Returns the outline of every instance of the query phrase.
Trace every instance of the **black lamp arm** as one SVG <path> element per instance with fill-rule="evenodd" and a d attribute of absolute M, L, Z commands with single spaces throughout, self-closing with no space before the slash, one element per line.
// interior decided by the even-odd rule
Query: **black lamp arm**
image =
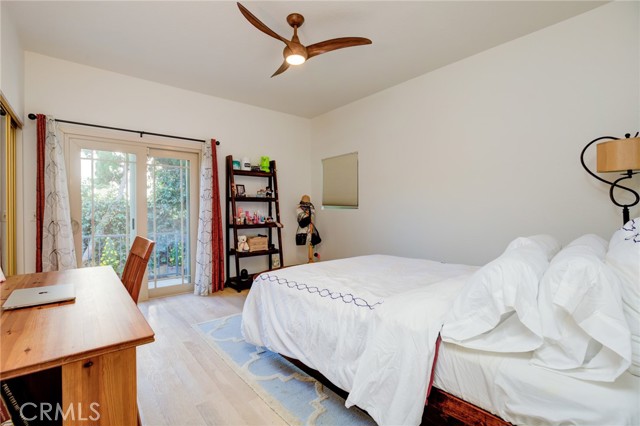
<path fill-rule="evenodd" d="M 633 172 L 630 170 L 625 172 L 623 176 L 613 182 L 610 188 L 610 197 L 613 203 L 619 207 L 625 208 L 636 205 L 640 200 L 640 195 L 634 190 L 624 186 L 618 184 L 621 180 L 629 179 L 638 172 Z M 614 189 L 617 187 L 626 190 L 632 194 L 635 198 L 635 201 L 627 204 L 621 204 L 617 202 L 614 198 Z"/>
<path fill-rule="evenodd" d="M 629 208 L 637 204 L 640 200 L 640 195 L 635 191 L 624 186 L 619 185 L 618 182 L 625 179 L 630 179 L 633 175 L 638 173 L 628 170 L 622 177 L 616 180 L 610 188 L 609 193 L 611 201 L 616 205 L 623 208 L 623 225 L 627 223 L 630 219 L 630 213 Z M 628 191 L 634 195 L 636 201 L 626 204 L 621 204 L 616 201 L 614 197 L 614 190 L 616 187 L 624 189 Z"/>
<path fill-rule="evenodd" d="M 615 140 L 619 139 L 614 137 L 608 136 L 603 136 L 593 140 L 584 147 L 581 153 L 580 158 L 581 163 L 584 169 L 593 177 L 602 182 L 606 183 L 610 185 L 614 185 L 614 183 L 607 180 L 597 175 L 590 170 L 587 166 L 584 160 L 584 155 L 588 148 L 593 144 L 601 140 L 608 139 Z"/>

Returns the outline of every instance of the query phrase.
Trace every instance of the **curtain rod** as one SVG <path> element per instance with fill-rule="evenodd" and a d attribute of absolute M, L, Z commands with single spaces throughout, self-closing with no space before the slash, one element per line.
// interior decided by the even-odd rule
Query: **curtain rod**
<path fill-rule="evenodd" d="M 144 134 L 149 135 L 170 138 L 191 141 L 204 143 L 207 141 L 203 139 L 188 138 L 184 137 L 150 132 L 134 130 L 129 129 L 106 126 L 87 123 L 64 120 L 59 119 L 55 119 L 56 122 L 72 124 L 106 129 L 121 131 L 125 132 L 136 133 L 143 137 Z M 29 119 L 34 120 L 37 118 L 36 114 L 31 113 L 27 115 Z M 216 145 L 220 145 L 220 141 L 216 141 Z"/>

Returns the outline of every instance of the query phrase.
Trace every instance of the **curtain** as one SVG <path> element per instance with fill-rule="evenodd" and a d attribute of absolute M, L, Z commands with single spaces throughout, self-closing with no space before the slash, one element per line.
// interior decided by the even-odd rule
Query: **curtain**
<path fill-rule="evenodd" d="M 199 215 L 196 254 L 196 264 L 194 294 L 204 296 L 224 288 L 224 259 L 222 226 L 216 146 L 216 141 L 212 139 L 210 143 L 205 143 L 203 147 L 200 175 L 200 190 Z"/>
<path fill-rule="evenodd" d="M 69 197 L 65 164 L 62 146 L 57 133 L 57 124 L 53 118 L 42 115 L 37 115 L 37 148 L 36 219 L 37 230 L 36 237 L 36 272 L 44 272 L 71 269 L 76 267 L 76 260 L 70 215 Z"/>
<path fill-rule="evenodd" d="M 42 245 L 43 239 L 42 232 L 42 228 L 44 213 L 44 159 L 46 132 L 46 117 L 38 114 L 36 123 L 37 125 L 37 151 L 36 155 L 37 165 L 36 194 L 36 272 L 42 272 Z"/>

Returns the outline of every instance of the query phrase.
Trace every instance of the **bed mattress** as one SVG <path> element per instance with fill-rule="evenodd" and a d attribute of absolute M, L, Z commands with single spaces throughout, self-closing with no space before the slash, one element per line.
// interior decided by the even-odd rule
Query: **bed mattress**
<path fill-rule="evenodd" d="M 511 354 L 498 354 L 468 349 L 454 344 L 442 342 L 434 375 L 434 386 L 488 411 L 511 423 L 519 425 L 591 425 L 595 426 L 612 425 L 640 425 L 640 378 L 625 372 L 613 383 L 583 381 L 529 364 L 531 353 Z"/>

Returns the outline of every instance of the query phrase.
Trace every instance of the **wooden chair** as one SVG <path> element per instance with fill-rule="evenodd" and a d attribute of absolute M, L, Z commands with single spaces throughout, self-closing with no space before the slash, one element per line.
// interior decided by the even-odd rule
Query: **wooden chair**
<path fill-rule="evenodd" d="M 121 280 L 134 301 L 137 305 L 140 290 L 148 262 L 154 247 L 155 243 L 152 241 L 142 237 L 136 236 L 128 256 L 122 275 Z"/>

